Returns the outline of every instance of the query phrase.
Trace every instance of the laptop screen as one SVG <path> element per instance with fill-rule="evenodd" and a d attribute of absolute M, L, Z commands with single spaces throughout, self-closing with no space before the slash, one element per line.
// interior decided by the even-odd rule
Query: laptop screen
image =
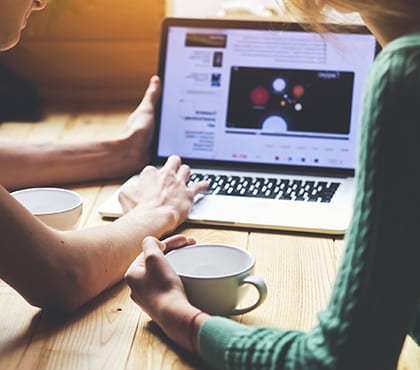
<path fill-rule="evenodd" d="M 178 154 L 188 163 L 229 163 L 238 166 L 252 164 L 256 166 L 354 170 L 357 149 L 361 96 L 367 74 L 376 52 L 376 39 L 363 26 L 324 34 L 309 31 L 296 24 L 258 21 L 203 20 L 168 18 L 163 22 L 159 73 L 163 82 L 163 88 L 157 126 L 156 153 L 158 158 L 165 158 L 171 154 Z"/>

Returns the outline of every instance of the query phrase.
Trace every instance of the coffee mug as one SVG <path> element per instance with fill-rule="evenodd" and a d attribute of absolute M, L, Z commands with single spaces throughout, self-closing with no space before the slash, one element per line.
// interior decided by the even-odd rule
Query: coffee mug
<path fill-rule="evenodd" d="M 76 192 L 62 188 L 50 187 L 36 187 L 19 190 L 12 192 L 11 195 L 40 220 L 51 227 L 62 230 L 68 230 L 77 228 L 79 222 L 82 214 L 83 200 L 81 196 Z"/>
<path fill-rule="evenodd" d="M 267 288 L 263 279 L 254 275 L 255 259 L 253 255 L 241 248 L 223 244 L 198 244 L 173 250 L 166 254 L 166 258 L 182 280 L 187 296 L 191 304 L 210 314 L 226 316 L 244 314 L 256 308 L 265 300 L 267 293 Z M 245 295 L 250 284 L 258 290 L 258 300 L 247 307 L 239 308 L 238 306 Z"/>

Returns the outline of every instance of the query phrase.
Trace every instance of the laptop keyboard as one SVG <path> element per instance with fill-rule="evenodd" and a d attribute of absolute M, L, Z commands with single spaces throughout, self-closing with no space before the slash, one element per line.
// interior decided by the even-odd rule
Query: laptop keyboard
<path fill-rule="evenodd" d="M 197 173 L 192 173 L 189 182 L 195 182 L 205 180 L 209 182 L 208 194 L 212 194 L 236 196 L 244 196 L 273 199 L 316 202 L 326 203 L 330 202 L 340 183 L 335 182 L 295 180 L 264 177 L 251 177 L 231 176 Z"/>

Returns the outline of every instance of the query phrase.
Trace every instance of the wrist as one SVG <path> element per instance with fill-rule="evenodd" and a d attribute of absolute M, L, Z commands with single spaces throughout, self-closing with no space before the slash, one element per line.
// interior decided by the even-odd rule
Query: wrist
<path fill-rule="evenodd" d="M 209 318 L 209 316 L 206 312 L 199 310 L 191 317 L 189 325 L 189 335 L 191 351 L 192 352 L 198 355 L 200 355 L 199 347 L 198 342 L 198 334 L 202 324 Z"/>
<path fill-rule="evenodd" d="M 122 171 L 126 174 L 131 174 L 140 172 L 149 162 L 149 150 L 150 142 L 144 139 L 149 135 L 145 130 L 138 129 L 136 132 L 126 133 L 112 142 L 115 152 L 118 153 L 120 165 L 122 165 Z M 143 139 L 139 142 L 138 137 Z"/>
<path fill-rule="evenodd" d="M 155 221 L 155 217 L 158 217 L 158 214 L 151 212 L 128 212 L 121 217 L 113 221 L 109 227 L 113 229 L 114 235 L 119 235 L 129 243 L 137 245 L 138 249 L 138 253 L 142 252 L 142 242 L 146 236 L 152 236 L 159 239 L 163 234 L 163 228 L 160 223 Z M 135 243 L 131 242 L 134 240 L 138 241 Z"/>
<path fill-rule="evenodd" d="M 141 232 L 147 231 L 146 235 L 151 235 L 156 237 L 160 237 L 166 233 L 174 230 L 178 226 L 176 216 L 171 207 L 163 206 L 152 206 L 150 207 L 146 204 L 139 204 L 132 209 L 117 221 L 126 223 L 130 227 L 134 227 Z"/>
<path fill-rule="evenodd" d="M 166 305 L 161 311 L 160 320 L 159 324 L 168 337 L 183 348 L 196 354 L 199 354 L 197 339 L 199 330 L 202 324 L 209 316 L 208 314 L 191 305 L 186 301 L 179 304 L 172 302 Z"/>

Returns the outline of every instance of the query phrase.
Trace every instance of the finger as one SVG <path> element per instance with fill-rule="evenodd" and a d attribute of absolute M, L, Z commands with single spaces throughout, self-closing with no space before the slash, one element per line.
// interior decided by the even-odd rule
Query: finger
<path fill-rule="evenodd" d="M 178 172 L 178 176 L 179 176 L 186 182 L 188 181 L 191 173 L 191 170 L 189 166 L 185 164 L 183 164 L 179 167 Z"/>
<path fill-rule="evenodd" d="M 142 251 L 135 259 L 132 263 L 132 265 L 139 266 L 144 266 L 144 254 Z"/>
<path fill-rule="evenodd" d="M 177 234 L 167 238 L 162 242 L 166 244 L 166 250 L 164 251 L 167 251 L 185 246 L 195 244 L 196 242 L 194 238 L 186 236 L 181 234 Z"/>
<path fill-rule="evenodd" d="M 197 243 L 196 239 L 194 237 L 188 236 L 187 239 L 187 245 L 193 245 Z"/>
<path fill-rule="evenodd" d="M 167 246 L 176 245 L 180 245 L 186 242 L 187 238 L 185 235 L 181 234 L 177 234 L 166 238 L 163 240 L 161 241 Z"/>
<path fill-rule="evenodd" d="M 204 192 L 208 189 L 209 183 L 206 181 L 202 181 L 198 182 L 194 182 L 190 184 L 189 184 L 188 188 L 194 195 L 194 196 L 202 192 Z"/>
<path fill-rule="evenodd" d="M 160 95 L 161 91 L 161 84 L 160 79 L 158 76 L 154 75 L 150 79 L 148 87 L 145 93 L 144 98 L 145 101 L 149 101 L 153 106 L 155 106 Z"/>
<path fill-rule="evenodd" d="M 128 268 L 124 275 L 124 279 L 130 284 L 131 282 L 136 280 L 137 276 L 143 271 L 145 266 L 144 259 L 144 253 L 142 252 L 135 258 Z"/>
<path fill-rule="evenodd" d="M 140 110 L 141 109 L 153 109 L 157 102 L 161 92 L 161 85 L 160 78 L 155 75 L 150 78 L 149 84 L 144 94 L 143 99 L 142 99 L 133 113 Z"/>
<path fill-rule="evenodd" d="M 153 254 L 162 254 L 162 251 L 165 250 L 166 246 L 165 244 L 154 237 L 150 236 L 146 237 L 145 237 L 142 244 L 143 248 L 144 258 L 147 259 L 147 257 Z"/>
<path fill-rule="evenodd" d="M 176 173 L 180 167 L 182 163 L 181 159 L 179 156 L 175 155 L 170 155 L 172 156 L 169 156 L 166 162 L 162 167 L 162 170 L 174 170 Z"/>
<path fill-rule="evenodd" d="M 154 166 L 152 165 L 147 165 L 140 171 L 139 175 L 143 175 L 145 174 L 149 175 L 159 170 Z M 142 184 L 139 180 L 135 181 L 131 184 L 128 185 L 135 186 L 142 186 Z"/>
<path fill-rule="evenodd" d="M 168 268 L 168 263 L 165 258 L 163 252 L 166 248 L 166 244 L 153 237 L 146 237 L 143 242 L 144 259 L 145 267 L 145 272 L 149 277 L 158 276 L 164 276 Z"/>

